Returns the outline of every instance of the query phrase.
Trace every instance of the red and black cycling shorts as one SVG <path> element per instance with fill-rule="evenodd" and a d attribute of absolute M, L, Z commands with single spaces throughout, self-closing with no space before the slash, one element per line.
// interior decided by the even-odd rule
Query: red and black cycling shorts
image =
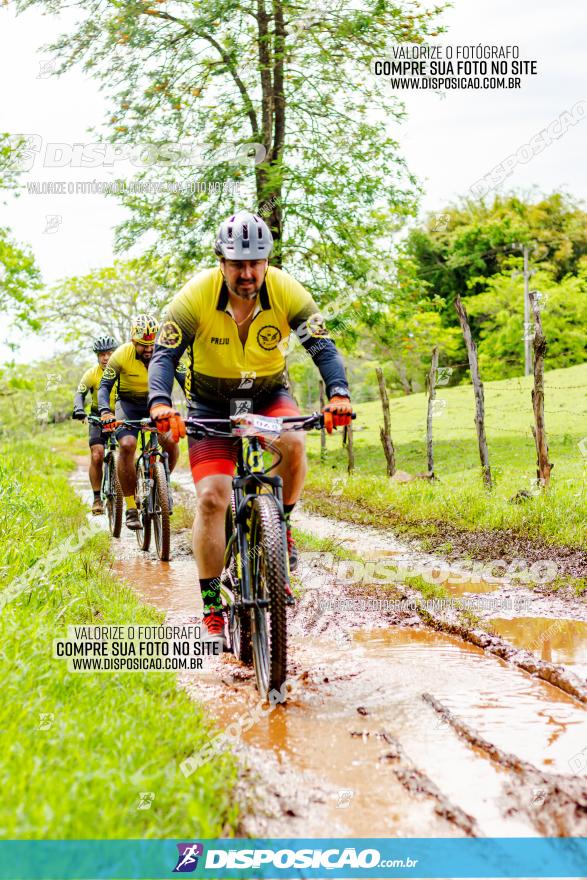
<path fill-rule="evenodd" d="M 237 460 L 237 449 L 238 439 L 224 438 L 206 438 L 199 440 L 189 437 L 188 441 L 190 465 L 194 482 L 196 484 L 206 476 L 223 474 L 233 477 Z M 283 389 L 252 404 L 255 414 L 276 417 L 300 415 L 300 411 L 290 394 Z M 229 418 L 227 413 L 199 402 L 189 407 L 188 416 L 202 419 L 211 418 Z"/>

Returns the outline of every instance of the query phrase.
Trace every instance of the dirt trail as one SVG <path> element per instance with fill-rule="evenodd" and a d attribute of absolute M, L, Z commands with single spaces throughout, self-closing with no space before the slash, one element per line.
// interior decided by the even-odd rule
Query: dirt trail
<path fill-rule="evenodd" d="M 388 530 L 356 525 L 300 510 L 296 512 L 296 526 L 317 538 L 333 540 L 338 547 L 356 554 L 365 560 L 382 560 L 389 556 L 389 563 L 402 572 L 418 573 L 422 572 L 429 583 L 443 586 L 454 598 L 479 597 L 490 599 L 487 610 L 477 611 L 479 618 L 487 620 L 499 616 L 508 619 L 520 616 L 520 609 L 524 609 L 528 616 L 557 619 L 564 618 L 587 622 L 587 600 L 583 597 L 570 598 L 550 593 L 547 597 L 532 589 L 532 584 L 518 583 L 506 577 L 492 577 L 487 573 L 483 578 L 471 576 L 471 571 L 457 561 L 450 561 L 438 556 L 416 549 L 414 545 L 401 540 Z M 509 605 L 512 609 L 507 613 L 498 615 L 490 608 Z M 339 569 L 344 576 L 346 570 L 343 564 Z"/>
<path fill-rule="evenodd" d="M 240 795 L 248 803 L 240 832 L 244 834 L 276 837 L 299 836 L 533 836 L 555 827 L 563 835 L 587 833 L 587 778 L 580 775 L 566 782 L 565 797 L 556 796 L 558 774 L 570 777 L 587 742 L 587 708 L 566 694 L 460 639 L 424 627 L 416 615 L 404 615 L 400 625 L 384 614 L 360 612 L 337 604 L 346 588 L 327 572 L 320 571 L 320 602 L 314 589 L 308 589 L 290 615 L 289 673 L 296 686 L 291 701 L 253 722 L 234 743 L 243 767 Z M 179 622 L 200 612 L 195 566 L 184 533 L 174 536 L 172 560 L 166 565 L 139 550 L 129 531 L 113 544 L 116 573 L 130 583 L 145 601 L 165 611 L 169 621 Z M 179 678 L 192 697 L 204 703 L 222 728 L 242 724 L 260 705 L 251 672 L 227 655 L 206 665 L 204 673 L 184 673 Z M 409 547 L 375 545 L 371 530 L 298 514 L 299 527 L 317 534 L 328 526 L 339 539 L 351 529 L 357 552 L 396 551 L 409 555 Z M 81 467 L 74 477 L 75 487 L 88 498 L 86 474 Z M 515 755 L 529 772 L 501 759 L 502 754 Z M 192 491 L 182 473 L 173 478 Z M 197 785 L 197 774 L 186 779 L 186 785 Z M 493 752 L 479 744 L 494 745 Z"/>

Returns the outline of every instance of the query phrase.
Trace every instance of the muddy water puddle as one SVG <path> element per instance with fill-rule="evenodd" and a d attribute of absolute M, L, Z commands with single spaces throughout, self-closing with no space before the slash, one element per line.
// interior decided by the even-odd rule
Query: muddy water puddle
<path fill-rule="evenodd" d="M 514 619 L 493 618 L 490 622 L 496 633 L 519 648 L 530 650 L 543 660 L 556 664 L 564 664 L 583 677 L 587 677 L 587 623 L 569 619 L 560 619 L 519 617 Z"/>
<path fill-rule="evenodd" d="M 231 671 L 240 669 L 231 659 L 189 684 L 193 694 L 204 702 L 213 701 L 209 709 L 223 727 L 245 720 L 242 741 L 273 753 L 277 759 L 328 783 L 331 790 L 330 821 L 342 821 L 349 834 L 377 836 L 438 833 L 438 818 L 425 798 L 408 795 L 398 782 L 393 769 L 418 767 L 450 801 L 477 819 L 479 833 L 490 835 L 533 835 L 532 825 L 523 818 L 505 817 L 503 783 L 507 774 L 482 752 L 467 745 L 420 698 L 426 690 L 490 741 L 545 770 L 569 773 L 569 759 L 584 747 L 587 714 L 581 706 L 553 688 L 452 637 L 423 630 L 393 628 L 356 632 L 348 646 L 341 648 L 330 640 L 297 639 L 292 631 L 291 658 L 296 669 L 308 672 L 307 680 L 288 705 L 259 720 L 249 721 L 258 701 L 251 681 L 231 680 Z M 349 799 L 349 812 L 343 814 L 335 798 Z M 399 742 L 403 755 L 399 760 L 395 754 L 394 740 Z M 311 833 L 323 834 L 319 826 Z"/>
<path fill-rule="evenodd" d="M 140 558 L 118 560 L 113 564 L 114 572 L 137 592 L 145 602 L 164 612 L 182 612 L 187 617 L 194 617 L 201 611 L 201 605 L 198 601 L 199 590 L 194 563 L 191 558 L 181 558 L 165 564 L 156 559 L 142 553 Z"/>
<path fill-rule="evenodd" d="M 387 672 L 391 669 L 404 670 L 399 676 L 399 686 L 404 682 L 404 689 L 389 694 L 390 705 L 401 722 L 403 731 L 416 741 L 422 720 L 413 703 L 404 697 L 427 690 L 456 715 L 480 733 L 483 737 L 506 751 L 511 751 L 524 760 L 555 772 L 569 773 L 568 759 L 579 751 L 587 733 L 587 710 L 570 697 L 553 687 L 485 654 L 481 650 L 448 635 L 422 630 L 395 628 L 355 634 L 354 641 L 381 660 Z"/>
<path fill-rule="evenodd" d="M 182 612 L 188 617 L 197 615 L 201 610 L 196 570 L 192 556 L 178 555 L 176 540 L 172 553 L 175 557 L 168 563 L 163 563 L 157 558 L 152 537 L 152 547 L 148 552 L 140 551 L 134 534 L 123 525 L 120 539 L 113 539 L 112 547 L 117 560 L 113 563 L 113 572 L 123 580 L 147 603 L 164 612 Z M 88 480 L 84 461 L 78 468 L 72 477 L 71 482 L 88 507 L 92 504 L 92 493 L 88 486 Z M 89 513 L 88 518 L 108 530 L 107 516 L 94 517 Z"/>
<path fill-rule="evenodd" d="M 530 836 L 536 833 L 530 819 L 509 813 L 504 787 L 511 775 L 464 741 L 421 698 L 427 691 L 489 741 L 544 770 L 570 773 L 569 760 L 585 747 L 587 710 L 561 692 L 453 637 L 425 629 L 391 628 L 348 630 L 345 637 L 338 622 L 319 638 L 306 632 L 301 610 L 290 626 L 290 676 L 297 686 L 289 704 L 263 715 L 251 674 L 230 655 L 211 661 L 203 673 L 181 674 L 181 681 L 194 698 L 202 702 L 222 727 L 239 731 L 237 743 L 259 757 L 277 791 L 283 778 L 295 776 L 295 801 L 268 830 L 269 836 L 281 836 L 299 820 L 301 836 L 444 836 L 471 833 L 447 819 L 438 805 L 445 800 L 476 819 L 474 833 L 492 836 Z M 167 565 L 140 551 L 132 534 L 123 532 L 122 540 L 113 542 L 116 572 L 147 602 L 166 612 L 169 618 L 178 622 L 202 613 L 193 558 L 177 553 Z M 394 771 L 417 770 L 425 774 L 440 791 L 439 797 L 406 791 Z M 85 473 L 77 483 L 84 490 Z"/>

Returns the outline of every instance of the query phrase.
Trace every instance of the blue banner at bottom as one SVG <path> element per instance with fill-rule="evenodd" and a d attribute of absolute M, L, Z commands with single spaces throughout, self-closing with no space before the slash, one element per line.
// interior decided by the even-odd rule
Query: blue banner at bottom
<path fill-rule="evenodd" d="M 308 839 L 125 840 L 45 841 L 0 841 L 0 880 L 154 880 L 188 874 L 195 878 L 386 878 L 537 878 L 587 878 L 587 838 L 554 838 L 412 839 L 408 838 L 334 839 Z"/>

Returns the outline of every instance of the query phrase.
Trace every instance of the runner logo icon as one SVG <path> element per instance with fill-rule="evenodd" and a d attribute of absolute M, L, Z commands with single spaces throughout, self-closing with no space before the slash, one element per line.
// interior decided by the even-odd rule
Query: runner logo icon
<path fill-rule="evenodd" d="M 177 846 L 179 855 L 176 865 L 172 872 L 185 873 L 192 873 L 197 867 L 198 861 L 198 857 L 203 855 L 203 845 L 200 843 L 179 843 Z"/>

